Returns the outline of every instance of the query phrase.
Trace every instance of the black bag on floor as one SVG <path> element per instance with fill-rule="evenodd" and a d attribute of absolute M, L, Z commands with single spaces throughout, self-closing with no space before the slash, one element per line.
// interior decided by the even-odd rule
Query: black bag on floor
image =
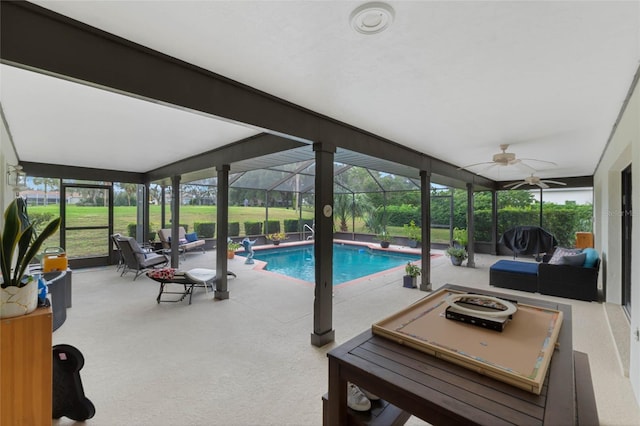
<path fill-rule="evenodd" d="M 53 393 L 52 397 L 53 403 L 52 417 L 55 419 L 65 416 L 73 420 L 82 421 L 92 418 L 95 413 L 95 408 L 93 404 L 89 399 L 85 397 L 79 371 L 84 366 L 84 358 L 80 351 L 71 345 L 62 344 L 53 346 Z"/>

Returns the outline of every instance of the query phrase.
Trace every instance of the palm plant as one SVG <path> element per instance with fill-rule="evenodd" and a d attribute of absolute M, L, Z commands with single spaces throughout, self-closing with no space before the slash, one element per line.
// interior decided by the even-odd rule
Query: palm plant
<path fill-rule="evenodd" d="M 49 222 L 41 233 L 35 238 L 33 238 L 35 232 L 32 224 L 25 223 L 21 217 L 18 205 L 17 200 L 13 200 L 4 212 L 4 228 L 0 239 L 1 269 L 3 280 L 1 287 L 4 288 L 12 286 L 19 287 L 23 287 L 28 284 L 29 280 L 22 280 L 29 264 L 37 254 L 45 240 L 56 232 L 60 224 L 61 219 L 59 217 Z"/>
<path fill-rule="evenodd" d="M 339 223 L 339 228 L 341 232 L 348 232 L 348 220 L 357 217 L 365 217 L 372 208 L 368 198 L 363 194 L 349 195 L 351 194 L 337 194 L 334 198 L 333 214 L 337 219 Z"/>

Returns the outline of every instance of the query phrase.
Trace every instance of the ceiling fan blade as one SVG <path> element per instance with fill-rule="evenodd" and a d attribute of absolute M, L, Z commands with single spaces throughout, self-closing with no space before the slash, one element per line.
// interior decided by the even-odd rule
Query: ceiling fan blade
<path fill-rule="evenodd" d="M 488 167 L 487 167 L 475 173 L 478 175 L 481 175 L 494 167 L 498 166 L 500 164 L 492 162 L 491 163 Z"/>
<path fill-rule="evenodd" d="M 514 190 L 526 184 L 526 182 L 521 182 L 511 188 L 511 190 Z"/>
<path fill-rule="evenodd" d="M 467 165 L 457 168 L 457 170 L 461 170 L 464 169 L 481 165 L 489 164 L 493 164 L 493 162 L 479 162 L 481 163 L 476 163 Z"/>
<path fill-rule="evenodd" d="M 512 182 L 514 183 L 507 184 L 503 186 L 503 188 L 507 188 L 515 185 L 521 185 L 524 183 L 522 182 Z"/>
<path fill-rule="evenodd" d="M 523 170 L 526 170 L 527 172 L 532 174 L 537 172 L 537 170 L 525 163 L 521 161 L 514 163 L 515 166 Z"/>
<path fill-rule="evenodd" d="M 546 189 L 551 188 L 547 184 L 541 181 L 540 181 L 536 184 L 541 188 Z"/>
<path fill-rule="evenodd" d="M 561 185 L 563 186 L 567 185 L 566 183 L 557 181 L 549 180 L 543 180 L 542 182 L 555 184 L 557 185 Z"/>
<path fill-rule="evenodd" d="M 550 161 L 536 159 L 530 158 L 524 158 L 520 160 L 527 161 L 533 161 L 542 163 L 546 163 L 555 166 L 557 166 L 557 163 Z"/>

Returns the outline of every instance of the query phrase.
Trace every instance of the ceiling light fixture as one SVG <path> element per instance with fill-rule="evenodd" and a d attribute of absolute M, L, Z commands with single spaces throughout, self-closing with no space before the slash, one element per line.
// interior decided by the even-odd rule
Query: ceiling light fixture
<path fill-rule="evenodd" d="M 13 165 L 7 164 L 7 185 L 12 188 L 17 192 L 27 187 L 26 186 L 26 173 L 22 169 L 22 165 Z"/>
<path fill-rule="evenodd" d="M 393 21 L 395 14 L 393 8 L 387 4 L 379 2 L 372 2 L 361 5 L 352 12 L 350 16 L 350 21 L 353 28 L 359 33 L 368 35 L 378 33 L 383 31 L 389 27 Z"/>

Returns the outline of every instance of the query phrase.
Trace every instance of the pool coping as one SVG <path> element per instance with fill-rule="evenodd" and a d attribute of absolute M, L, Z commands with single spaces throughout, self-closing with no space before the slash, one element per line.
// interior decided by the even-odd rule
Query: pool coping
<path fill-rule="evenodd" d="M 365 247 L 374 250 L 378 250 L 384 252 L 400 253 L 418 255 L 422 255 L 422 249 L 396 245 L 391 245 L 387 248 L 381 247 L 379 243 L 360 242 L 356 241 L 339 239 L 334 239 L 333 243 Z M 335 285 L 333 285 L 333 290 L 338 289 L 380 276 L 390 273 L 396 272 L 405 268 L 405 264 L 395 267 L 374 273 Z M 255 263 L 253 269 L 268 274 L 311 287 L 315 287 L 315 283 L 307 281 L 270 271 L 264 269 L 268 263 L 257 259 L 253 259 Z M 297 241 L 286 243 L 281 242 L 279 245 L 270 244 L 266 244 L 254 247 L 254 252 L 273 249 L 307 245 L 313 245 L 313 241 L 307 240 L 305 241 Z M 410 263 L 420 264 L 421 259 L 418 259 Z M 432 258 L 440 256 L 431 254 Z M 243 254 L 236 253 L 240 256 Z"/>

